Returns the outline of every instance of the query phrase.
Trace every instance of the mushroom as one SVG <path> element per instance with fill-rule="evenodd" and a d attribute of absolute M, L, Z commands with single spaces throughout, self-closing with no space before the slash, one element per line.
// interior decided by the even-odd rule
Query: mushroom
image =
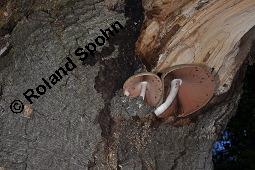
<path fill-rule="evenodd" d="M 146 103 L 151 106 L 157 106 L 157 105 L 160 101 L 162 97 L 163 92 L 163 88 L 161 80 L 157 75 L 150 73 L 142 73 L 132 76 L 125 82 L 123 87 L 124 93 L 126 96 L 135 97 L 141 96 Z"/>
<path fill-rule="evenodd" d="M 179 88 L 182 83 L 182 80 L 180 79 L 173 79 L 171 82 L 171 88 L 169 94 L 166 99 L 165 102 L 158 107 L 156 109 L 154 112 L 156 116 L 158 116 L 165 112 L 173 102 L 178 92 Z"/>
<path fill-rule="evenodd" d="M 212 97 L 214 93 L 215 87 L 215 81 L 213 76 L 207 67 L 203 65 L 193 64 L 188 64 L 184 65 L 180 65 L 173 67 L 166 71 L 162 74 L 162 78 L 165 89 L 164 96 L 165 102 L 157 108 L 154 113 L 158 116 L 165 118 L 171 116 L 175 114 L 179 117 L 184 117 L 189 115 L 197 111 L 207 104 Z M 168 85 L 171 81 L 171 86 L 169 87 Z M 165 93 L 169 91 L 169 93 Z"/>

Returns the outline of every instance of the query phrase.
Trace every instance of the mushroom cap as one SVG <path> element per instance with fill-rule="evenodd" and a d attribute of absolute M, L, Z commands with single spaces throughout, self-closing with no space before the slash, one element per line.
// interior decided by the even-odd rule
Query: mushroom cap
<path fill-rule="evenodd" d="M 128 91 L 128 96 L 133 97 L 137 97 L 140 95 L 141 89 L 140 83 L 145 81 L 148 82 L 146 89 L 145 95 L 145 99 L 144 99 L 147 104 L 151 106 L 157 106 L 161 99 L 163 94 L 163 88 L 161 79 L 156 75 L 152 73 L 141 73 L 139 74 L 131 76 L 124 84 L 123 87 L 124 94 L 125 93 Z"/>
<path fill-rule="evenodd" d="M 182 79 L 182 83 L 180 87 L 176 98 L 176 102 L 171 105 L 163 114 L 163 118 L 167 115 L 177 114 L 177 117 L 184 117 L 189 115 L 197 111 L 207 104 L 210 100 L 213 97 L 216 85 L 215 84 L 215 80 L 208 67 L 204 65 L 196 64 L 186 64 L 184 65 L 180 65 L 172 67 L 166 71 L 162 74 L 162 78 L 165 89 L 163 90 L 168 93 L 164 93 L 164 100 L 168 96 L 170 88 L 171 80 L 176 79 L 174 78 Z"/>

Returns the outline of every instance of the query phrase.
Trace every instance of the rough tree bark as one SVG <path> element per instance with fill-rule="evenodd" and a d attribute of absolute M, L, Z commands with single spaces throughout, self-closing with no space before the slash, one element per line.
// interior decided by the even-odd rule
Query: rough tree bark
<path fill-rule="evenodd" d="M 249 58 L 248 54 L 255 39 L 255 16 L 255 4 L 253 0 L 205 0 L 174 0 L 156 1 L 144 0 L 143 4 L 145 17 L 139 38 L 138 34 L 142 23 L 142 16 L 141 1 L 124 1 L 80 0 L 47 1 L 44 6 L 28 0 L 30 6 L 23 12 L 15 11 L 14 18 L 7 18 L 1 23 L 1 36 L 7 33 L 11 35 L 7 51 L 0 56 L 0 107 L 0 166 L 4 169 L 169 169 L 213 169 L 211 149 L 212 145 L 231 117 L 235 113 L 242 90 L 242 81 Z M 214 73 L 218 78 L 218 89 L 215 96 L 207 106 L 189 118 L 178 120 L 174 125 L 165 123 L 158 120 L 152 115 L 153 108 L 148 107 L 139 99 L 130 99 L 122 95 L 121 88 L 125 80 L 141 67 L 139 61 L 135 57 L 135 43 L 137 53 L 142 58 L 148 69 L 159 72 L 166 65 L 171 66 L 182 63 L 204 63 L 214 68 Z M 23 93 L 29 88 L 34 88 L 42 83 L 41 78 L 47 77 L 66 62 L 68 55 L 77 64 L 77 68 L 55 86 L 33 103 L 32 108 L 32 114 L 30 118 L 24 117 L 24 113 L 15 114 L 10 111 L 9 106 L 14 99 L 23 99 Z M 106 29 L 113 21 L 118 21 L 125 25 L 125 30 L 110 39 L 105 47 L 98 48 L 99 52 L 92 56 L 88 57 L 82 65 L 74 54 L 74 50 L 79 47 L 83 47 L 99 35 L 101 29 Z M 5 9 L 1 8 L 1 16 L 6 16 Z M 12 22 L 11 31 L 5 26 Z M 14 0 L 10 2 L 23 6 Z M 4 8 L 8 1 L 3 1 Z M 159 55 L 162 62 L 158 63 Z"/>

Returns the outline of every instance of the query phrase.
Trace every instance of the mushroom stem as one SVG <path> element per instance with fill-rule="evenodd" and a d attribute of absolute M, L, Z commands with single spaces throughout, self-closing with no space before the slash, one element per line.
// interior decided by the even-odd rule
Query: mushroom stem
<path fill-rule="evenodd" d="M 144 101 L 146 90 L 148 83 L 147 81 L 144 81 L 140 83 L 141 88 L 140 95 L 143 99 Z"/>
<path fill-rule="evenodd" d="M 180 79 L 175 79 L 171 81 L 171 87 L 168 97 L 167 96 L 166 101 L 157 108 L 156 109 L 154 112 L 156 116 L 159 116 L 160 115 L 167 110 L 168 106 L 169 108 L 170 106 L 174 100 L 178 92 L 179 88 L 182 83 L 182 80 Z"/>
<path fill-rule="evenodd" d="M 139 86 L 140 90 L 140 95 L 143 99 L 144 101 L 146 90 L 148 83 L 147 81 L 144 81 L 140 83 L 139 84 L 140 88 Z M 125 90 L 124 93 L 125 96 L 129 96 L 130 95 L 129 91 Z"/>

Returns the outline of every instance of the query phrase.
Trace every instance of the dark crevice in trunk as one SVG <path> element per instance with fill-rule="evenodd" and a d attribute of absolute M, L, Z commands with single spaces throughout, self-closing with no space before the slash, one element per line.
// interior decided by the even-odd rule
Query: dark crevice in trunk
<path fill-rule="evenodd" d="M 255 108 L 254 110 L 255 102 L 255 81 L 254 77 L 255 73 L 255 65 L 247 66 L 249 61 L 247 61 L 244 67 L 247 67 L 246 72 L 242 73 L 246 75 L 244 81 L 238 80 L 240 83 L 243 82 L 243 93 L 240 100 L 236 114 L 233 118 L 231 118 L 227 126 L 223 132 L 220 137 L 215 143 L 213 149 L 213 158 L 214 166 L 215 170 L 227 169 L 240 170 L 238 169 L 248 170 L 255 169 L 255 134 L 255 128 L 254 124 L 255 118 Z M 255 60 L 255 49 L 254 42 L 249 54 L 251 58 L 247 60 Z M 236 90 L 236 88 L 233 89 Z"/>
<path fill-rule="evenodd" d="M 143 19 L 143 14 L 141 1 L 137 0 L 133 0 L 131 1 L 126 1 L 125 8 L 125 15 L 128 19 L 125 26 L 125 29 L 120 31 L 117 35 L 109 40 L 109 47 L 104 47 L 101 53 L 97 53 L 94 57 L 90 62 L 91 64 L 99 62 L 100 66 L 100 70 L 97 77 L 95 79 L 95 88 L 98 92 L 102 94 L 104 100 L 105 106 L 100 112 L 98 117 L 98 121 L 101 127 L 102 131 L 102 136 L 106 138 L 110 137 L 113 121 L 110 114 L 111 99 L 113 98 L 117 91 L 121 89 L 124 82 L 129 76 L 133 75 L 136 70 L 141 66 L 141 62 L 136 56 L 134 51 L 135 47 L 135 43 L 139 35 L 140 30 Z M 110 56 L 113 51 L 114 51 L 116 46 L 118 46 L 118 57 L 105 60 L 102 60 L 103 57 Z"/>

